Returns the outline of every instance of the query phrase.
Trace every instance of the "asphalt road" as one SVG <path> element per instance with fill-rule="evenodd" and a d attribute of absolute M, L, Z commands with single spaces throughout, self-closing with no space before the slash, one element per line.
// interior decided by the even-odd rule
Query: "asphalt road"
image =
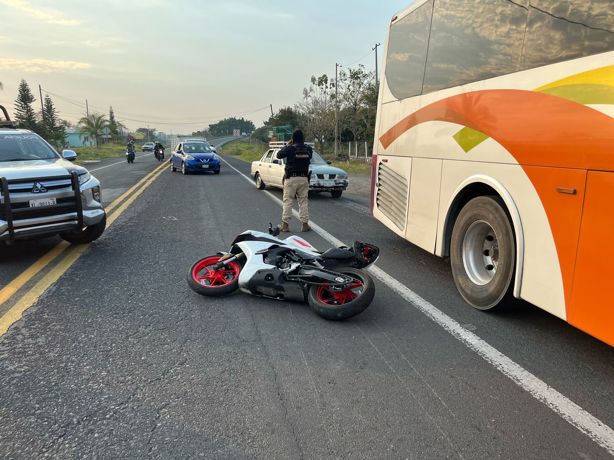
<path fill-rule="evenodd" d="M 375 301 L 362 315 L 342 323 L 324 321 L 305 305 L 272 301 L 239 294 L 219 299 L 201 297 L 189 290 L 184 277 L 194 259 L 227 248 L 235 235 L 248 228 L 264 230 L 269 222 L 279 222 L 279 205 L 225 164 L 220 175 L 188 175 L 164 171 L 113 224 L 0 340 L 0 451 L 3 457 L 220 458 L 610 458 L 603 439 L 586 434 L 433 321 L 387 285 L 377 280 Z M 365 196 L 346 194 L 339 201 L 323 195 L 310 199 L 311 220 L 347 244 L 358 238 L 381 246 L 380 268 L 500 352 L 604 424 L 606 437 L 614 424 L 614 350 L 527 303 L 516 302 L 503 313 L 485 314 L 464 305 L 453 285 L 448 264 L 402 240 L 370 217 Z M 145 157 L 131 168 L 112 165 L 95 173 L 103 182 L 105 201 L 119 195 L 158 165 Z M 57 240 L 18 244 L 0 255 L 0 287 L 12 280 Z M 321 235 L 314 232 L 303 235 L 320 250 L 331 246 Z M 233 167 L 249 174 L 249 164 L 226 158 Z"/>

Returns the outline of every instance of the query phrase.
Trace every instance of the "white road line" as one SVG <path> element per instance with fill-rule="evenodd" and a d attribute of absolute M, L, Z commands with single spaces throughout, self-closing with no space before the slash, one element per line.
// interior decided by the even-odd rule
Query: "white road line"
<path fill-rule="evenodd" d="M 488 362 L 535 398 L 540 401 L 611 454 L 614 455 L 614 430 L 505 355 L 472 332 L 465 329 L 460 324 L 377 266 L 373 266 L 368 269 L 371 274 L 453 336 Z M 337 246 L 345 244 L 318 225 L 310 221 L 310 225 L 315 232 L 332 244 Z M 222 159 L 226 164 L 253 185 L 253 180 Z M 272 200 L 282 206 L 283 202 L 269 192 L 264 191 Z M 298 212 L 294 210 L 294 215 L 298 218 Z"/>
<path fill-rule="evenodd" d="M 119 164 L 125 164 L 126 162 L 125 158 L 123 161 L 116 162 L 102 167 L 93 169 L 89 169 L 90 172 L 93 172 L 108 168 Z M 149 155 L 153 155 L 153 153 L 148 153 L 146 154 L 142 154 L 138 156 L 135 157 L 137 158 L 141 158 Z"/>

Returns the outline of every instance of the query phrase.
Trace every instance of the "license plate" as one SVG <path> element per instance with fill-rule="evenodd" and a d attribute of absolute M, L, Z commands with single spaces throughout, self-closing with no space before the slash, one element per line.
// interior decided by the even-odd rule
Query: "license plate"
<path fill-rule="evenodd" d="M 56 198 L 45 198 L 43 199 L 34 199 L 29 201 L 29 204 L 31 208 L 53 206 L 57 204 L 57 202 Z"/>
<path fill-rule="evenodd" d="M 201 168 L 205 169 L 209 168 L 209 165 L 203 165 L 205 164 L 201 165 Z"/>
<path fill-rule="evenodd" d="M 328 179 L 323 181 L 323 185 L 328 187 L 333 186 L 335 185 L 335 181 L 333 180 Z"/>

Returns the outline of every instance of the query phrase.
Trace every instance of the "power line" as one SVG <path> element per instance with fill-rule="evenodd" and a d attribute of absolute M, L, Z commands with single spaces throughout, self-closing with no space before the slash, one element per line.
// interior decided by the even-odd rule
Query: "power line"
<path fill-rule="evenodd" d="M 349 64 L 344 64 L 344 67 L 349 67 L 361 62 L 371 55 L 373 52 L 373 50 L 371 50 L 365 55 L 356 61 Z"/>
<path fill-rule="evenodd" d="M 170 121 L 167 119 L 161 120 L 154 117 L 152 118 L 146 115 L 140 114 L 130 114 L 129 112 L 115 111 L 114 112 L 121 120 L 142 123 L 150 123 L 166 125 L 194 125 L 205 124 L 212 121 L 220 120 L 227 117 L 234 116 L 248 115 L 262 111 L 270 108 L 270 104 L 256 109 L 229 113 L 210 117 L 199 121 L 181 120 L 176 120 Z M 75 99 L 55 93 L 43 88 L 45 92 L 68 103 L 83 109 L 87 108 L 86 104 Z M 105 112 L 107 110 L 90 104 L 91 108 Z M 142 117 L 148 119 L 134 118 L 134 117 Z"/>

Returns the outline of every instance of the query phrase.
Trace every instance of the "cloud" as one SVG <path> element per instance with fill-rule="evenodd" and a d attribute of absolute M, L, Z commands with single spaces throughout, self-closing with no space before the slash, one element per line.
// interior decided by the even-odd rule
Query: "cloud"
<path fill-rule="evenodd" d="M 0 56 L 0 70 L 18 70 L 24 72 L 38 73 L 61 72 L 79 70 L 83 70 L 92 68 L 92 64 L 73 61 L 54 60 L 42 59 L 21 59 L 1 58 Z"/>
<path fill-rule="evenodd" d="M 31 16 L 41 20 L 47 23 L 61 25 L 72 26 L 80 24 L 80 22 L 76 20 L 68 18 L 61 12 L 54 9 L 49 8 L 35 7 L 33 6 L 25 0 L 0 0 L 0 4 L 8 6 L 23 12 Z"/>

